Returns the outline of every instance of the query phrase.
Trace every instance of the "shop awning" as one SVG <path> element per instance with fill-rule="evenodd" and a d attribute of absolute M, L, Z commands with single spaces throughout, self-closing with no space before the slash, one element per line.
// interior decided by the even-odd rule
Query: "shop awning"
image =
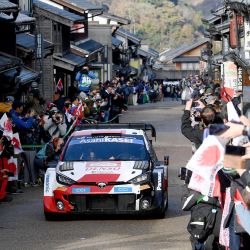
<path fill-rule="evenodd" d="M 37 20 L 33 17 L 31 17 L 19 12 L 17 17 L 15 21 L 16 24 L 19 25 L 28 25 L 36 22 L 34 21 Z"/>
<path fill-rule="evenodd" d="M 83 41 L 78 44 L 72 45 L 70 46 L 74 49 L 84 53 L 85 54 L 92 54 L 99 51 L 103 49 L 104 46 L 100 43 L 92 39 L 87 39 Z"/>
<path fill-rule="evenodd" d="M 36 72 L 26 67 L 23 66 L 18 69 L 12 69 L 5 72 L 2 76 L 5 78 L 13 78 L 17 77 L 17 81 L 18 81 L 20 85 L 24 85 L 33 81 L 36 81 L 39 77 L 39 73 Z M 20 70 L 20 74 L 19 71 L 19 69 Z"/>
<path fill-rule="evenodd" d="M 12 68 L 15 68 L 20 66 L 21 64 L 22 66 L 22 60 L 18 58 L 2 52 L 0 52 L 0 73 L 1 73 Z"/>
<path fill-rule="evenodd" d="M 69 52 L 63 55 L 64 56 L 54 54 L 53 56 L 54 62 L 54 66 L 56 66 L 70 71 L 74 71 L 75 69 L 80 67 L 84 65 L 86 62 L 86 58 L 83 57 L 76 54 L 72 52 Z"/>
<path fill-rule="evenodd" d="M 34 35 L 27 33 L 21 33 L 16 35 L 16 39 L 17 49 L 19 49 L 27 53 L 34 53 L 36 49 L 36 39 Z M 48 41 L 44 40 L 43 47 L 44 45 L 44 57 L 45 57 L 53 53 L 53 51 L 54 45 Z"/>

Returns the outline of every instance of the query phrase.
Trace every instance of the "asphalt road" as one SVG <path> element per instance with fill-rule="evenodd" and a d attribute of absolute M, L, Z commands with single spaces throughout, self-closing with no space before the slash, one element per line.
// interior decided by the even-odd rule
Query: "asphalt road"
<path fill-rule="evenodd" d="M 28 188 L 24 188 L 24 194 L 13 195 L 13 201 L 9 203 L 0 203 L 0 249 L 9 250 L 27 250 L 31 249 L 38 250 L 46 249 L 61 250 L 69 250 L 84 249 L 97 250 L 101 249 L 120 250 L 147 250 L 156 249 L 183 250 L 190 249 L 190 245 L 186 228 L 189 215 L 181 211 L 180 199 L 182 190 L 182 182 L 177 177 L 179 167 L 185 165 L 191 154 L 191 147 L 189 142 L 180 134 L 180 121 L 183 108 L 180 103 L 169 101 L 160 102 L 135 106 L 129 106 L 129 110 L 121 116 L 121 122 L 148 122 L 153 124 L 157 131 L 157 141 L 153 142 L 159 159 L 163 159 L 164 155 L 170 155 L 169 176 L 169 207 L 165 219 L 140 218 L 132 216 L 103 216 L 81 217 L 74 218 L 71 220 L 46 222 L 43 216 L 42 197 L 43 190 L 42 187 Z"/>

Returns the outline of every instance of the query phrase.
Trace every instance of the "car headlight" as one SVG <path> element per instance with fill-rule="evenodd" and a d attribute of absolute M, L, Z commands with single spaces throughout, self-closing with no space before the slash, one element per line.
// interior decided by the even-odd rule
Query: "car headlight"
<path fill-rule="evenodd" d="M 136 161 L 133 168 L 136 169 L 144 170 L 148 169 L 149 166 L 149 162 L 147 161 Z"/>
<path fill-rule="evenodd" d="M 63 185 L 72 185 L 76 183 L 75 181 L 68 177 L 58 173 L 57 172 L 56 177 L 57 182 Z"/>
<path fill-rule="evenodd" d="M 63 162 L 62 165 L 59 166 L 59 170 L 62 171 L 67 171 L 74 170 L 73 162 Z"/>
<path fill-rule="evenodd" d="M 145 172 L 147 173 L 144 173 L 130 180 L 129 179 L 129 183 L 136 184 L 140 184 L 149 182 L 150 178 L 150 172 Z"/>

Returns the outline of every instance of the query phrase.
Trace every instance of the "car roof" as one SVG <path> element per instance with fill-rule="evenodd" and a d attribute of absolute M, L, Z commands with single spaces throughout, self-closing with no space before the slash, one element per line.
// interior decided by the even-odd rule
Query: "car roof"
<path fill-rule="evenodd" d="M 76 131 L 72 133 L 71 137 L 82 136 L 86 135 L 99 134 L 108 134 L 112 135 L 116 134 L 131 135 L 144 135 L 144 131 L 143 130 L 133 129 L 87 129 L 89 130 L 84 130 Z"/>

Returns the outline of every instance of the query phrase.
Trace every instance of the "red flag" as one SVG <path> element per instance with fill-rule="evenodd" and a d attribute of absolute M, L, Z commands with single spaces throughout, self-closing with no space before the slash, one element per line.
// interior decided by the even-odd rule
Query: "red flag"
<path fill-rule="evenodd" d="M 62 91 L 63 89 L 63 84 L 61 79 L 61 77 L 58 81 L 56 88 L 57 86 L 57 90 Z"/>
<path fill-rule="evenodd" d="M 224 88 L 221 88 L 221 99 L 225 101 L 226 102 L 230 102 L 233 97 L 235 92 L 234 93 L 234 89 L 226 87 L 222 87 Z"/>

